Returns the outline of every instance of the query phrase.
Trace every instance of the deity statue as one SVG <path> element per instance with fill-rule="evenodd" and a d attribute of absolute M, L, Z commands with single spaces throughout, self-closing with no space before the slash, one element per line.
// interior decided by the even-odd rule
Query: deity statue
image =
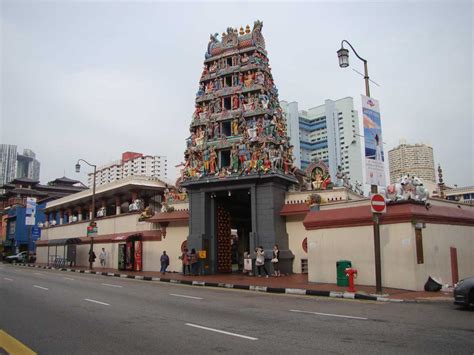
<path fill-rule="evenodd" d="M 265 174 L 270 170 L 272 169 L 272 164 L 269 157 L 269 154 L 267 153 L 264 158 L 262 165 L 262 169 Z"/>
<path fill-rule="evenodd" d="M 208 173 L 210 169 L 210 153 L 208 149 L 206 149 L 208 148 L 204 149 L 203 153 L 204 171 L 206 173 Z"/>
<path fill-rule="evenodd" d="M 216 167 L 217 159 L 217 154 L 215 150 L 214 146 L 211 146 L 210 154 L 209 159 L 209 173 L 211 174 L 215 174 L 217 166 Z"/>
<path fill-rule="evenodd" d="M 255 78 L 255 80 L 256 84 L 260 85 L 264 85 L 264 81 L 265 81 L 264 75 L 261 71 L 257 71 Z"/>
<path fill-rule="evenodd" d="M 239 151 L 235 143 L 232 146 L 232 148 L 230 154 L 231 160 L 231 164 L 230 168 L 233 173 L 237 172 L 239 167 Z"/>
<path fill-rule="evenodd" d="M 239 122 L 237 118 L 238 117 L 234 117 L 234 118 L 231 123 L 231 135 L 236 136 L 239 134 Z"/>
<path fill-rule="evenodd" d="M 236 94 L 232 96 L 232 110 L 234 110 L 238 109 L 240 105 L 240 101 L 238 95 L 236 95 Z"/>
<path fill-rule="evenodd" d="M 244 84 L 246 88 L 250 88 L 253 85 L 254 81 L 254 74 L 253 74 L 249 71 L 248 70 L 246 77 L 245 75 Z"/>
<path fill-rule="evenodd" d="M 205 58 L 207 59 L 211 57 L 212 55 L 212 50 L 218 42 L 217 36 L 218 38 L 218 33 L 213 34 L 215 35 L 210 34 L 210 40 L 208 44 L 207 51 L 205 54 Z"/>
<path fill-rule="evenodd" d="M 246 64 L 248 63 L 249 59 L 248 55 L 245 52 L 241 58 L 241 64 L 245 65 Z"/>
<path fill-rule="evenodd" d="M 259 96 L 261 107 L 264 109 L 268 109 L 269 102 L 269 98 L 264 92 L 262 88 L 261 93 Z"/>
<path fill-rule="evenodd" d="M 205 88 L 204 83 L 200 83 L 199 89 L 198 90 L 196 94 L 196 97 L 200 97 L 204 95 L 205 93 Z"/>

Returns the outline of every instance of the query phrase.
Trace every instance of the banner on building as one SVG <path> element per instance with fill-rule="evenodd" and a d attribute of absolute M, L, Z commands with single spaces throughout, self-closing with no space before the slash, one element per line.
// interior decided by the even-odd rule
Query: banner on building
<path fill-rule="evenodd" d="M 25 221 L 25 225 L 35 225 L 36 207 L 37 202 L 36 198 L 28 197 L 27 196 L 26 203 Z"/>
<path fill-rule="evenodd" d="M 386 185 L 385 176 L 383 143 L 382 136 L 379 101 L 361 94 L 362 100 L 363 126 L 364 128 L 365 153 L 366 173 L 366 183 L 371 185 L 384 186 Z"/>

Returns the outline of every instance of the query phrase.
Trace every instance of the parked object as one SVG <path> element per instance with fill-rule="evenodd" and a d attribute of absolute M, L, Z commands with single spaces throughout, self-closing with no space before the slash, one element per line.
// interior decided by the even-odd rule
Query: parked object
<path fill-rule="evenodd" d="M 442 287 L 442 283 L 430 276 L 424 286 L 425 291 L 430 292 L 436 292 L 440 291 Z"/>
<path fill-rule="evenodd" d="M 469 277 L 459 281 L 455 286 L 453 294 L 454 298 L 454 303 L 460 305 L 467 307 L 474 307 L 474 277 Z"/>
<path fill-rule="evenodd" d="M 8 256 L 4 259 L 8 262 L 23 262 L 27 259 L 28 253 L 27 251 L 24 251 L 17 254 Z"/>

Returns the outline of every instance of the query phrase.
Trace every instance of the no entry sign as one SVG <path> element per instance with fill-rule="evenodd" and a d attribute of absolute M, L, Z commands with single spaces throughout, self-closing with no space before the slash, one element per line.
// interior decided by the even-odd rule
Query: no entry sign
<path fill-rule="evenodd" d="M 385 213 L 386 211 L 386 204 L 384 196 L 380 194 L 373 194 L 371 198 L 371 209 L 372 213 Z"/>

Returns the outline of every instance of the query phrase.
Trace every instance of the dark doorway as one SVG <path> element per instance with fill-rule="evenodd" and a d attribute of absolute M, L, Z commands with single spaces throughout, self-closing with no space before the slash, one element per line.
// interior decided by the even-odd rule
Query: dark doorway
<path fill-rule="evenodd" d="M 250 252 L 250 234 L 252 230 L 251 213 L 251 204 L 250 191 L 246 189 L 242 190 L 229 190 L 216 192 L 214 197 L 216 201 L 215 218 L 216 223 L 214 236 L 216 241 L 216 266 L 215 270 L 219 273 L 241 272 L 243 268 L 243 260 L 244 252 Z"/>

